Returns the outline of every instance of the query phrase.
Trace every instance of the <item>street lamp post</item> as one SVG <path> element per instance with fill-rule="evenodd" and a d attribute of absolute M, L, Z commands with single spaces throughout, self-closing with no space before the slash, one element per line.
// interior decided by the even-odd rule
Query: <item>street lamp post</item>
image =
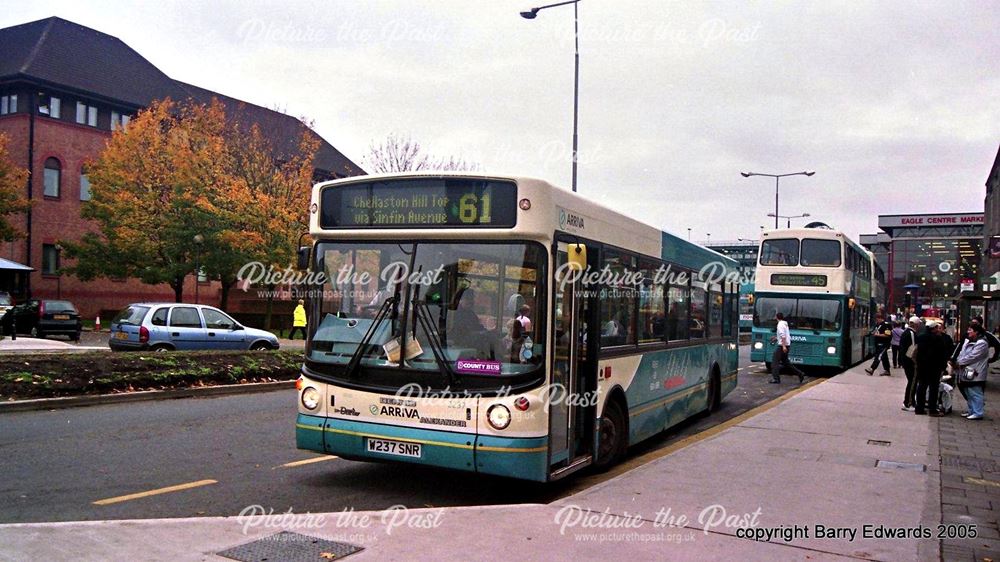
<path fill-rule="evenodd" d="M 773 213 L 768 213 L 766 216 L 779 218 L 783 218 L 787 219 L 787 227 L 785 228 L 790 228 L 790 223 L 791 219 L 810 217 L 811 216 L 809 213 L 805 213 L 798 215 L 789 216 L 781 215 L 776 215 Z"/>
<path fill-rule="evenodd" d="M 578 108 L 579 86 L 579 51 L 578 28 L 578 4 L 580 0 L 571 0 L 547 5 L 533 8 L 527 11 L 520 12 L 521 16 L 526 19 L 535 19 L 539 11 L 549 8 L 570 4 L 574 5 L 574 37 L 575 53 L 574 76 L 574 104 L 573 123 L 572 146 L 572 191 L 577 192 L 577 171 L 578 149 Z"/>
<path fill-rule="evenodd" d="M 815 171 L 804 171 L 795 173 L 779 174 L 758 173 L 752 172 L 741 172 L 742 177 L 760 176 L 771 177 L 775 177 L 775 210 L 773 215 L 775 218 L 775 230 L 779 227 L 778 223 L 779 207 L 779 181 L 781 177 L 800 175 L 811 176 L 815 174 Z"/>
<path fill-rule="evenodd" d="M 691 228 L 687 228 L 688 234 L 688 241 L 692 240 L 691 239 Z"/>
<path fill-rule="evenodd" d="M 196 247 L 196 257 L 195 280 L 196 304 L 200 304 L 199 291 L 200 263 L 200 256 L 202 245 L 204 241 L 204 237 L 200 234 L 196 234 L 193 238 L 193 241 Z"/>

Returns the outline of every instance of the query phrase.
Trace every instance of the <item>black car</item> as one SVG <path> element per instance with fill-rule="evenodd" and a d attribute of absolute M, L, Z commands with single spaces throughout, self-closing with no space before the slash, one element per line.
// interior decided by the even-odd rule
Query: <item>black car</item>
<path fill-rule="evenodd" d="M 13 315 L 17 333 L 27 333 L 33 337 L 42 338 L 48 335 L 66 335 L 73 341 L 79 341 L 82 327 L 80 316 L 76 308 L 71 302 L 62 300 L 30 299 L 23 303 L 15 306 L 7 313 Z"/>

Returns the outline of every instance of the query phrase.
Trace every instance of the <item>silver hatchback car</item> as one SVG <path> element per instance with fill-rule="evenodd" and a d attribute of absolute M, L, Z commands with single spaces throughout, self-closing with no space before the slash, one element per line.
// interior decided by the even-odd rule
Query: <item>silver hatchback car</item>
<path fill-rule="evenodd" d="M 111 321 L 109 347 L 114 351 L 137 350 L 170 351 L 175 350 L 258 350 L 279 349 L 279 342 L 275 335 L 267 331 L 245 327 L 219 309 L 210 306 L 180 303 L 138 303 L 131 305 L 122 311 Z"/>

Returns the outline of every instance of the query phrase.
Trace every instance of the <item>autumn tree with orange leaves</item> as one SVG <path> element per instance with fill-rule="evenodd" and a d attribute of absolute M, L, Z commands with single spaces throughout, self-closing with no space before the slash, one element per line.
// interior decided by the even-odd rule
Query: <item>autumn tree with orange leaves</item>
<path fill-rule="evenodd" d="M 22 237 L 23 233 L 8 222 L 8 216 L 25 212 L 30 208 L 30 203 L 22 195 L 25 189 L 28 176 L 28 171 L 15 165 L 11 159 L 7 149 L 8 139 L 5 134 L 0 133 L 0 241 L 12 241 Z"/>
<path fill-rule="evenodd" d="M 99 158 L 88 167 L 92 198 L 81 215 L 96 222 L 99 231 L 87 234 L 79 242 L 62 242 L 69 256 L 78 260 L 69 270 L 85 280 L 97 277 L 133 277 L 150 284 L 169 283 L 178 302 L 182 301 L 184 279 L 200 265 L 209 277 L 223 281 L 223 308 L 240 266 L 249 261 L 287 266 L 294 251 L 295 238 L 303 228 L 311 180 L 313 156 L 319 144 L 305 133 L 300 155 L 280 160 L 255 125 L 247 126 L 228 120 L 221 102 L 176 104 L 169 99 L 154 103 L 131 120 L 127 128 L 116 132 Z"/>

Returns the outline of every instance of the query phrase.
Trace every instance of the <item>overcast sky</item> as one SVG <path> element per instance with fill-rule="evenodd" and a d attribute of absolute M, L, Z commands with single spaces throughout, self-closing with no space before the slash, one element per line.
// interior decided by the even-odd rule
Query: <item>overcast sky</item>
<path fill-rule="evenodd" d="M 877 231 L 877 214 L 982 212 L 986 178 L 1000 144 L 1000 11 L 991 1 L 959 2 L 656 2 L 584 0 L 580 3 L 580 52 L 579 193 L 661 228 L 699 241 L 758 237 L 760 225 L 773 227 L 774 179 L 740 177 L 740 170 L 770 173 L 816 170 L 813 177 L 796 176 L 781 180 L 781 215 L 809 214 L 854 236 Z M 171 77 L 244 100 L 315 120 L 316 131 L 350 158 L 361 164 L 371 142 L 394 132 L 411 136 L 433 154 L 461 156 L 491 171 L 537 176 L 569 189 L 573 93 L 573 6 L 544 9 L 534 21 L 521 18 L 517 12 L 537 5 L 527 1 L 239 1 L 134 3 L 73 1 L 24 3 L 0 14 L 0 27 L 56 15 L 118 37 Z"/>

